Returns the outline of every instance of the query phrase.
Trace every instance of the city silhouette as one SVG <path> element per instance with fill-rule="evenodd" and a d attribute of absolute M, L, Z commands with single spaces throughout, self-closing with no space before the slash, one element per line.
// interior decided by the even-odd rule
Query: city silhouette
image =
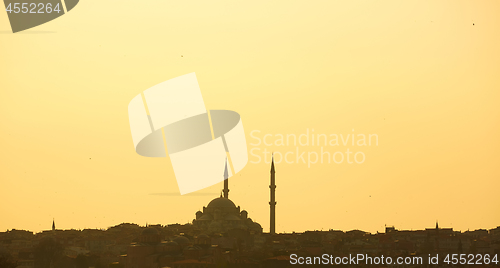
<path fill-rule="evenodd" d="M 500 232 L 500 1 L 316 0 L 237 1 L 231 0 L 190 1 L 4 0 L 0 21 L 0 268 L 199 268 L 327 266 L 417 268 L 478 266 L 499 268 Z"/>
<path fill-rule="evenodd" d="M 276 172 L 273 158 L 270 170 L 270 227 L 269 231 L 264 231 L 260 224 L 250 218 L 248 212 L 242 209 L 229 199 L 229 184 L 227 163 L 224 172 L 224 187 L 219 197 L 212 200 L 201 210 L 196 212 L 192 223 L 184 224 L 147 224 L 143 227 L 133 223 L 124 223 L 104 229 L 65 230 L 57 229 L 55 219 L 52 223 L 52 228 L 35 234 L 29 231 L 12 229 L 5 232 L 0 232 L 0 268 L 91 268 L 117 267 L 126 268 L 167 268 L 240 267 L 294 267 L 299 256 L 305 260 L 309 257 L 311 262 L 308 266 L 320 266 L 325 264 L 312 262 L 325 254 L 337 257 L 339 261 L 348 256 L 361 254 L 363 258 L 369 259 L 384 255 L 393 258 L 420 258 L 424 260 L 433 256 L 439 256 L 440 265 L 432 264 L 436 267 L 450 267 L 443 264 L 446 255 L 457 254 L 468 256 L 488 256 L 492 262 L 471 265 L 482 267 L 497 267 L 497 256 L 500 252 L 500 227 L 488 230 L 484 229 L 461 231 L 440 227 L 437 220 L 434 227 L 423 230 L 400 230 L 393 226 L 385 226 L 385 232 L 370 233 L 360 230 L 313 230 L 302 232 L 276 233 Z M 431 264 L 425 262 L 417 264 L 388 265 L 368 263 L 363 264 L 378 267 L 427 267 Z M 364 266 L 362 264 L 346 264 L 350 267 Z M 450 265 L 467 268 L 468 265 Z"/>

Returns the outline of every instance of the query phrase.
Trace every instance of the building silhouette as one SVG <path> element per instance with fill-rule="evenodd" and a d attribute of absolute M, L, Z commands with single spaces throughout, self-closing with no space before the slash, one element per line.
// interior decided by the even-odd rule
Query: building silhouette
<path fill-rule="evenodd" d="M 262 233 L 262 229 L 261 225 L 249 218 L 247 210 L 241 210 L 241 208 L 236 206 L 228 197 L 229 190 L 228 183 L 228 178 L 227 161 L 226 164 L 224 174 L 224 184 L 223 195 L 210 201 L 208 205 L 201 211 L 196 212 L 196 216 L 193 222 L 194 227 L 200 228 L 203 233 L 208 235 L 216 233 L 226 233 L 236 229 L 249 232 L 253 234 L 258 233 Z"/>
<path fill-rule="evenodd" d="M 277 203 L 275 199 L 275 190 L 276 188 L 275 177 L 274 158 L 272 158 L 271 168 L 270 173 L 270 180 L 271 180 L 269 188 L 270 188 L 270 203 L 269 201 L 270 207 L 270 234 L 275 234 L 276 230 L 275 227 L 276 221 L 275 223 L 276 211 L 276 205 Z"/>
<path fill-rule="evenodd" d="M 35 234 L 29 231 L 15 229 L 0 233 L 0 267 L 35 268 L 76 268 L 80 267 L 151 268 L 167 267 L 172 268 L 215 268 L 219 267 L 240 268 L 295 267 L 291 262 L 291 254 L 308 257 L 316 257 L 326 254 L 337 256 L 347 256 L 351 254 L 366 254 L 367 256 L 418 257 L 426 258 L 430 255 L 440 255 L 440 264 L 445 254 L 489 254 L 491 259 L 500 257 L 500 226 L 489 230 L 483 229 L 462 232 L 440 226 L 436 220 L 435 226 L 421 230 L 400 230 L 393 226 L 386 226 L 385 232 L 370 233 L 360 230 L 341 231 L 333 229 L 286 233 L 276 233 L 276 201 L 275 192 L 276 186 L 274 161 L 272 159 L 270 173 L 270 232 L 263 233 L 261 225 L 249 218 L 247 212 L 234 204 L 229 198 L 228 170 L 226 165 L 224 175 L 225 180 L 223 190 L 220 196 L 210 201 L 202 211 L 198 211 L 192 223 L 183 224 L 153 225 L 140 226 L 136 224 L 124 223 L 104 229 L 64 230 L 56 228 L 54 218 L 51 229 Z M 412 267 L 431 267 L 427 266 L 392 265 L 387 267 L 397 268 Z M 497 267 L 496 262 L 492 265 L 482 267 Z M 11 266 L 1 265 L 6 263 Z"/>
<path fill-rule="evenodd" d="M 224 188 L 223 192 L 224 194 L 224 198 L 228 199 L 229 188 L 228 187 L 228 176 L 229 178 L 228 174 L 227 163 L 227 159 L 225 164 L 224 179 Z"/>

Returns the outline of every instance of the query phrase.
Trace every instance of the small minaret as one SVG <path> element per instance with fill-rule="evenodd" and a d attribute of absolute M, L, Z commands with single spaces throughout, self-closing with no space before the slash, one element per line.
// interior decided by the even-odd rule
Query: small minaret
<path fill-rule="evenodd" d="M 275 200 L 275 188 L 276 190 L 275 177 L 274 158 L 272 158 L 271 171 L 270 170 L 271 178 L 271 185 L 269 186 L 270 190 L 270 203 L 269 201 L 270 207 L 270 234 L 275 234 L 275 208 L 277 203 Z"/>
<path fill-rule="evenodd" d="M 224 188 L 223 192 L 224 194 L 224 198 L 228 199 L 228 195 L 229 191 L 228 186 L 228 176 L 229 178 L 228 174 L 227 163 L 227 158 L 226 161 L 224 175 Z"/>
<path fill-rule="evenodd" d="M 55 231 L 55 221 L 53 218 L 52 231 Z"/>

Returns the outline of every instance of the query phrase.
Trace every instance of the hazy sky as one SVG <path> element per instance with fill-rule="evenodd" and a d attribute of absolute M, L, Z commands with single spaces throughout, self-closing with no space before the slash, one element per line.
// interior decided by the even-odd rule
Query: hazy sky
<path fill-rule="evenodd" d="M 233 109 L 241 115 L 249 149 L 262 156 L 263 149 L 280 153 L 313 152 L 362 152 L 366 158 L 362 164 L 352 163 L 280 163 L 276 165 L 277 232 L 329 229 L 383 231 L 385 223 L 403 229 L 420 229 L 434 226 L 437 219 L 441 226 L 462 230 L 500 226 L 500 155 L 500 34 L 499 1 L 204 1 L 108 1 L 86 0 L 62 17 L 27 31 L 12 35 L 6 13 L 0 11 L 0 231 L 16 228 L 38 231 L 50 228 L 54 217 L 58 228 L 104 228 L 124 222 L 162 224 L 191 222 L 195 214 L 221 193 L 222 183 L 186 196 L 180 196 L 169 158 L 146 158 L 135 153 L 128 122 L 127 105 L 133 97 L 155 84 L 187 73 L 196 72 L 207 109 Z M 258 163 L 250 163 L 230 180 L 230 198 L 269 231 L 269 163 Z M 349 143 L 332 146 L 256 145 L 256 137 L 275 143 L 277 134 L 298 136 L 314 129 L 314 134 L 339 135 L 377 134 L 379 145 L 357 146 Z"/>

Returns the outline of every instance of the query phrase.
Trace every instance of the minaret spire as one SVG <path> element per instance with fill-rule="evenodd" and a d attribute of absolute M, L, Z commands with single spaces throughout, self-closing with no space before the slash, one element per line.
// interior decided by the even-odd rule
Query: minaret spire
<path fill-rule="evenodd" d="M 228 173 L 227 162 L 227 157 L 226 160 L 225 164 L 224 179 L 224 188 L 223 192 L 224 194 L 224 198 L 227 198 L 228 200 L 228 195 L 229 191 L 228 186 L 228 177 L 229 177 Z"/>
<path fill-rule="evenodd" d="M 275 208 L 277 203 L 275 200 L 275 188 L 276 190 L 275 178 L 274 157 L 272 157 L 272 161 L 270 173 L 271 173 L 271 183 L 269 187 L 270 187 L 270 203 L 269 201 L 270 207 L 270 234 L 275 234 Z"/>
<path fill-rule="evenodd" d="M 52 231 L 55 231 L 55 220 L 53 217 Z"/>

